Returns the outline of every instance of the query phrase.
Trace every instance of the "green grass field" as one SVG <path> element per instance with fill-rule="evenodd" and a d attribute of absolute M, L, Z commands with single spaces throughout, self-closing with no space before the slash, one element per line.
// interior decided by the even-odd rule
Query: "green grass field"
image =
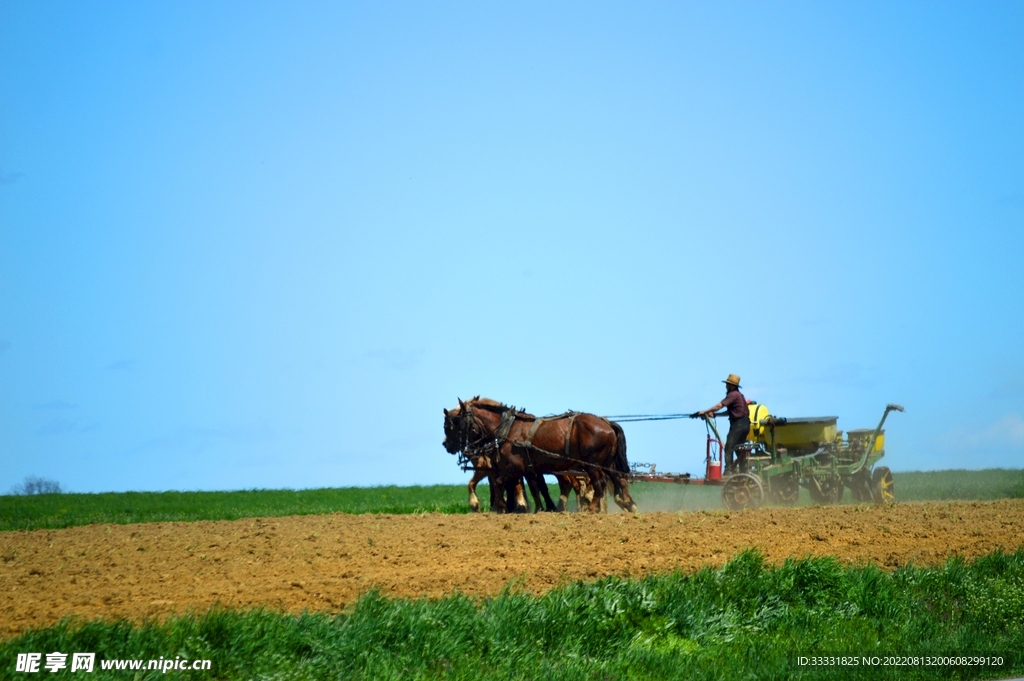
<path fill-rule="evenodd" d="M 169 521 L 232 520 L 245 517 L 269 517 L 339 512 L 356 513 L 410 513 L 433 512 L 453 513 L 468 512 L 465 486 L 441 485 L 431 486 L 348 488 L 330 488 L 306 490 L 259 490 L 216 492 L 135 492 L 92 494 L 54 494 L 27 496 L 0 496 L 0 530 L 58 528 L 95 523 L 129 523 Z"/>
<path fill-rule="evenodd" d="M 157 679 L 165 674 L 157 670 L 102 670 L 102 660 L 175 658 L 213 660 L 211 671 L 170 672 L 170 678 L 209 679 L 745 679 L 1001 679 L 1024 671 L 1024 548 L 1013 554 L 995 554 L 967 563 L 953 558 L 942 568 L 903 568 L 889 574 L 872 566 L 846 568 L 832 558 L 793 560 L 772 568 L 755 552 L 743 553 L 721 569 L 566 584 L 539 597 L 518 592 L 514 582 L 499 597 L 477 601 L 457 594 L 433 601 L 390 599 L 371 592 L 344 613 L 315 613 L 297 617 L 273 612 L 214 610 L 152 623 L 68 621 L 0 642 L 0 679 L 27 678 L 13 669 L 19 652 L 97 652 L 95 678 Z M 335 512 L 368 513 L 467 512 L 464 485 L 441 486 L 239 491 L 0 496 L 0 530 L 55 528 L 99 522 L 119 523 L 237 518 Z M 897 496 L 903 501 L 1024 497 L 1024 472 L 1017 470 L 895 473 Z M 648 483 L 633 486 L 642 511 L 720 508 L 719 488 Z M 865 666 L 870 658 L 966 655 L 1001 656 L 1002 666 Z M 858 665 L 815 667 L 798 663 L 798 656 L 844 655 Z"/>
<path fill-rule="evenodd" d="M 943 567 L 926 569 L 907 567 L 888 574 L 876 567 L 845 567 L 831 558 L 791 560 L 778 567 L 767 566 L 757 552 L 745 552 L 720 569 L 628 579 L 610 577 L 597 582 L 567 584 L 538 597 L 509 588 L 499 597 L 478 601 L 457 594 L 436 600 L 400 600 L 369 593 L 346 613 L 293 616 L 264 611 L 215 611 L 137 626 L 127 622 L 66 622 L 0 642 L 0 678 L 26 678 L 13 670 L 18 652 L 96 652 L 95 678 L 163 679 L 161 671 L 103 671 L 102 660 L 177 658 L 212 660 L 211 670 L 171 673 L 172 678 L 207 679 L 724 679 L 964 679 L 1004 678 L 1024 672 L 1024 549 L 1012 554 L 993 554 L 970 563 L 952 559 Z M 929 658 L 955 655 L 1003 658 L 999 666 L 914 665 L 883 666 L 888 656 Z M 843 655 L 858 663 L 820 667 L 800 664 L 798 657 Z"/>
<path fill-rule="evenodd" d="M 218 492 L 138 492 L 91 494 L 57 494 L 26 496 L 0 496 L 0 531 L 60 528 L 95 523 L 129 523 L 167 521 L 230 520 L 246 517 L 264 517 L 342 512 L 351 513 L 418 513 L 427 512 L 468 513 L 466 490 L 464 484 L 408 487 L 334 488 L 307 490 L 261 490 Z M 1024 496 L 1024 471 L 995 469 L 978 471 L 907 472 L 894 474 L 897 501 L 985 500 Z M 721 509 L 720 488 L 666 483 L 636 483 L 631 488 L 641 512 Z M 488 499 L 488 488 L 484 484 L 477 490 L 482 500 Z M 806 490 L 801 490 L 800 504 L 811 504 Z M 557 488 L 551 487 L 553 497 L 557 499 Z M 848 491 L 843 501 L 851 502 Z"/>
<path fill-rule="evenodd" d="M 893 472 L 897 502 L 943 501 L 956 500 L 990 500 L 1008 498 L 1024 498 L 1024 470 L 1010 469 L 989 469 L 976 471 L 962 470 L 952 470 L 921 472 Z M 722 508 L 720 487 L 696 485 L 680 485 L 668 483 L 643 483 L 631 486 L 635 491 L 633 495 L 642 511 L 667 511 L 704 510 Z M 805 489 L 801 489 L 798 505 L 806 506 L 814 503 Z M 850 492 L 846 489 L 841 503 L 854 504 Z"/>

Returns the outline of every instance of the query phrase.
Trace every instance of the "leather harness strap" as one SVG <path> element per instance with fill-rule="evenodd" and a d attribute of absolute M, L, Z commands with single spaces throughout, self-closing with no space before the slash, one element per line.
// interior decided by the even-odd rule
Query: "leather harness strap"
<path fill-rule="evenodd" d="M 496 440 L 498 441 L 499 445 L 505 442 L 512 427 L 516 419 L 516 415 L 514 409 L 509 409 L 502 413 L 498 427 L 495 434 Z"/>
<path fill-rule="evenodd" d="M 546 420 L 542 418 L 539 418 L 534 421 L 529 430 L 525 441 L 527 445 L 532 445 L 533 438 L 541 425 Z"/>
<path fill-rule="evenodd" d="M 564 455 L 566 458 L 570 458 L 570 438 L 575 419 L 579 412 L 571 412 L 568 427 L 565 434 Z"/>
<path fill-rule="evenodd" d="M 526 435 L 525 439 L 521 441 L 513 441 L 514 445 L 531 449 L 536 449 L 533 444 L 533 440 L 536 434 L 543 423 L 553 420 L 560 420 L 568 417 L 569 421 L 564 440 L 564 458 L 570 458 L 571 435 L 575 419 L 579 414 L 579 412 L 568 412 L 567 414 L 550 419 L 538 418 L 532 424 Z"/>

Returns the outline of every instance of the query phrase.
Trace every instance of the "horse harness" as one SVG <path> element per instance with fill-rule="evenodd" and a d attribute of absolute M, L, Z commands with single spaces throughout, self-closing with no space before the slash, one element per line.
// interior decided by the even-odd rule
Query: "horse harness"
<path fill-rule="evenodd" d="M 460 441 L 461 449 L 459 462 L 464 470 L 471 468 L 476 469 L 472 462 L 472 457 L 486 457 L 489 450 L 493 449 L 496 457 L 501 447 L 507 439 L 510 430 L 516 419 L 515 408 L 508 408 L 503 411 L 493 439 L 483 442 L 486 436 L 482 435 L 480 439 L 475 443 L 470 442 L 469 421 L 463 415 L 460 419 Z M 467 415 L 480 427 L 479 422 L 468 403 L 465 407 Z"/>
<path fill-rule="evenodd" d="M 520 448 L 525 450 L 527 463 L 532 473 L 534 468 L 530 451 L 535 451 L 550 456 L 572 460 L 569 455 L 570 449 L 570 439 L 574 422 L 579 413 L 570 411 L 556 417 L 542 418 L 536 418 L 527 433 L 526 439 L 522 441 L 517 440 L 512 442 L 513 446 Z M 569 421 L 564 440 L 564 455 L 559 455 L 555 453 L 547 451 L 533 445 L 533 439 L 542 424 L 547 421 L 552 420 L 560 420 L 566 417 L 568 415 Z"/>

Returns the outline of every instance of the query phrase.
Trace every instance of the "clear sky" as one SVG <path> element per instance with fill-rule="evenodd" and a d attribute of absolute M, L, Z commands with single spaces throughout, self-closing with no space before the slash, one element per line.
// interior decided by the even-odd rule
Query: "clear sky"
<path fill-rule="evenodd" d="M 0 2 L 0 493 L 31 475 L 53 478 L 72 491 L 269 488 L 458 482 L 467 478 L 442 447 L 442 409 L 479 393 L 542 414 L 574 409 L 602 414 L 690 412 L 718 402 L 727 373 L 741 374 L 745 394 L 782 416 L 838 415 L 842 429 L 873 427 L 888 401 L 907 407 L 887 422 L 887 464 L 895 470 L 1024 466 L 1024 9 L 1020 2 L 858 2 L 839 3 L 576 3 Z M 626 424 L 630 458 L 676 472 L 701 472 L 705 430 L 695 421 Z"/>

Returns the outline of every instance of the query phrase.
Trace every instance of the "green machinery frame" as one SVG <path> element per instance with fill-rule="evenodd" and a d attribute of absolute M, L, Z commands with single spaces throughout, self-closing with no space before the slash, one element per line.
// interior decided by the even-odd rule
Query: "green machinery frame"
<path fill-rule="evenodd" d="M 722 491 L 723 505 L 732 510 L 757 507 L 768 501 L 781 505 L 792 505 L 797 502 L 800 488 L 805 487 L 814 501 L 820 504 L 834 504 L 840 502 L 845 488 L 849 488 L 855 501 L 863 503 L 892 504 L 895 500 L 893 477 L 888 467 L 874 465 L 884 456 L 884 422 L 891 411 L 905 411 L 901 405 L 888 404 L 875 430 L 851 430 L 844 442 L 840 431 L 835 430 L 836 416 L 813 419 L 788 419 L 769 416 L 759 421 L 755 439 L 740 446 L 741 472 L 725 477 Z M 705 417 L 716 438 L 722 441 L 712 418 Z"/>

